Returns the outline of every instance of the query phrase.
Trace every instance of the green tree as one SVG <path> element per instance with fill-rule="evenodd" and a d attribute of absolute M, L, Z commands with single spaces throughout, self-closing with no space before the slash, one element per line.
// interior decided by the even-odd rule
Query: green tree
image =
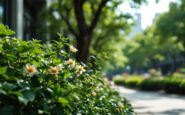
<path fill-rule="evenodd" d="M 48 16 L 50 19 L 49 25 L 53 27 L 53 28 L 49 30 L 52 31 L 52 29 L 57 30 L 55 29 L 61 30 L 65 33 L 72 33 L 72 36 L 77 39 L 76 40 L 78 50 L 79 50 L 77 54 L 77 59 L 81 61 L 86 62 L 87 58 L 89 54 L 89 49 L 91 44 L 101 44 L 100 41 L 109 41 L 109 39 L 112 39 L 117 38 L 118 33 L 125 32 L 126 29 L 128 24 L 127 25 L 127 20 L 129 17 L 128 15 L 124 15 L 120 13 L 119 13 L 118 6 L 124 1 L 120 0 L 87 0 L 58 0 L 56 3 L 52 4 L 51 8 L 50 9 L 50 14 L 59 14 L 59 18 L 54 19 L 52 15 Z M 138 5 L 139 4 L 143 1 L 146 1 L 144 0 L 132 0 L 130 3 Z M 122 31 L 119 31 L 121 27 Z M 90 43 L 93 41 L 95 43 Z M 106 40 L 101 40 L 104 39 Z"/>
<path fill-rule="evenodd" d="M 175 3 L 171 3 L 170 6 L 170 10 L 167 12 L 161 15 L 158 19 L 156 23 L 156 34 L 158 34 L 164 38 L 169 39 L 167 38 L 173 37 L 177 37 L 178 40 L 183 42 L 184 47 L 185 45 L 185 30 L 184 32 L 185 28 L 185 0 L 181 0 Z"/>
<path fill-rule="evenodd" d="M 138 34 L 133 38 L 127 42 L 127 46 L 124 51 L 126 55 L 127 58 L 129 59 L 128 64 L 129 65 L 137 69 L 139 68 L 148 67 L 159 68 L 159 64 L 162 62 L 167 61 L 165 62 L 170 61 L 172 66 L 171 67 L 173 72 L 175 70 L 176 66 L 175 67 L 177 57 L 177 55 L 178 57 L 180 52 L 184 51 L 184 48 L 182 42 L 178 41 L 177 37 L 173 37 L 165 38 L 160 34 L 156 34 L 156 31 L 158 31 L 156 27 L 158 23 L 153 23 L 155 24 L 148 28 L 143 32 Z"/>

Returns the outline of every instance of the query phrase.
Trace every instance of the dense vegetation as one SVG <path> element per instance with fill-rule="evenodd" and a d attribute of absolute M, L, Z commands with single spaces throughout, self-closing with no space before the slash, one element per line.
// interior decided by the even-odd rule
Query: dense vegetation
<path fill-rule="evenodd" d="M 150 68 L 161 69 L 163 74 L 173 73 L 174 72 L 181 67 L 185 67 L 185 52 L 185 37 L 184 39 L 185 33 L 185 1 L 183 0 L 178 0 L 180 1 L 175 1 L 170 4 L 169 7 L 169 11 L 162 13 L 155 18 L 155 20 L 152 25 L 147 28 L 143 31 L 137 34 L 130 39 L 129 39 L 125 42 L 126 44 L 124 49 L 123 47 L 123 51 L 127 61 L 125 61 L 125 65 L 130 66 L 130 69 L 126 71 L 136 72 L 145 72 Z M 126 67 L 122 69 L 119 70 L 126 70 Z"/>
<path fill-rule="evenodd" d="M 185 94 L 185 78 L 181 76 L 174 76 L 158 77 L 144 78 L 143 76 L 133 75 L 131 76 L 126 77 L 122 76 L 118 76 L 114 78 L 114 82 L 119 85 L 123 85 L 127 87 L 134 88 L 142 90 L 151 91 L 165 91 L 166 93 L 170 93 Z"/>
<path fill-rule="evenodd" d="M 92 55 L 96 55 L 97 57 L 101 57 L 103 61 L 101 62 L 105 65 L 104 68 L 107 69 L 114 68 L 117 66 L 123 66 L 126 60 L 123 51 L 126 36 L 130 30 L 130 28 L 133 24 L 133 20 L 131 15 L 129 11 L 127 10 L 122 11 L 123 4 L 128 4 L 129 6 L 136 7 L 145 2 L 147 0 L 88 0 L 55 0 L 50 6 L 43 10 L 40 17 L 41 22 L 49 23 L 48 25 L 44 24 L 42 27 L 36 28 L 40 30 L 39 31 L 38 38 L 46 39 L 48 35 L 53 39 L 58 39 L 54 36 L 56 31 L 59 32 L 64 33 L 64 35 L 69 36 L 74 39 L 70 40 L 77 44 L 76 45 L 79 50 L 77 53 L 78 59 L 81 59 L 83 61 L 87 59 L 88 54 Z"/>
<path fill-rule="evenodd" d="M 159 71 L 166 76 L 155 75 L 148 78 L 144 78 L 144 76 L 138 75 L 133 75 L 126 77 L 122 77 L 122 76 L 114 78 L 116 84 L 124 85 L 128 87 L 144 90 L 154 91 L 164 91 L 168 93 L 174 93 L 185 94 L 185 79 L 184 77 L 185 73 L 178 73 L 181 69 L 185 67 L 185 54 L 184 56 L 185 48 L 185 41 L 184 37 L 185 33 L 184 29 L 185 27 L 185 9 L 184 11 L 185 1 L 183 0 L 179 0 L 171 3 L 169 7 L 169 11 L 161 14 L 156 18 L 153 24 L 142 32 L 137 34 L 133 38 L 128 40 L 126 47 L 125 45 L 124 53 L 128 60 L 126 64 L 127 66 L 123 69 L 119 69 L 131 73 L 135 73 L 142 74 L 146 73 L 150 68 L 154 68 Z"/>
<path fill-rule="evenodd" d="M 0 43 L 0 114 L 3 115 L 24 114 L 28 115 L 43 114 L 53 115 L 72 114 L 91 114 L 89 115 L 98 114 L 111 114 L 130 115 L 134 114 L 131 106 L 126 100 L 118 96 L 118 93 L 110 88 L 110 87 L 102 76 L 98 70 L 97 62 L 95 58 L 92 56 L 87 64 L 76 62 L 74 58 L 74 53 L 76 53 L 77 49 L 66 42 L 67 38 L 62 37 L 59 33 L 59 41 L 54 41 L 50 44 L 46 45 L 42 45 L 39 40 L 25 41 L 12 37 L 14 32 L 10 30 L 6 27 L 0 24 L 0 36 L 1 34 Z"/>

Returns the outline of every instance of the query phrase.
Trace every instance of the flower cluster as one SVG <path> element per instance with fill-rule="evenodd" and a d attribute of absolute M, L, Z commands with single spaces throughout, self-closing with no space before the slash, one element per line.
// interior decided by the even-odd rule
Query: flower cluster
<path fill-rule="evenodd" d="M 64 64 L 67 65 L 69 70 L 71 69 L 75 69 L 78 74 L 82 74 L 83 73 L 86 71 L 84 67 L 85 66 L 80 65 L 76 65 L 78 64 L 74 61 L 76 60 L 71 59 L 67 59 L 69 60 L 66 60 Z M 59 66 L 51 66 L 48 70 L 49 74 L 53 75 L 57 75 L 61 70 L 62 72 L 63 67 L 64 68 L 62 64 L 57 65 Z M 37 74 L 38 71 L 37 70 L 36 66 L 34 65 L 27 64 L 25 68 L 26 68 L 26 71 L 27 75 L 31 76 L 35 74 Z M 72 53 L 76 53 L 78 51 L 75 47 L 71 45 L 70 47 L 69 45 L 70 50 Z M 45 62 L 47 61 L 43 60 L 41 61 Z"/>
<path fill-rule="evenodd" d="M 86 71 L 84 67 L 85 66 L 79 65 L 77 65 L 75 61 L 71 59 L 68 60 L 64 63 L 67 65 L 69 69 L 75 69 L 77 73 L 81 74 L 85 72 Z"/>
<path fill-rule="evenodd" d="M 68 60 L 64 63 L 67 65 L 69 66 L 67 66 L 69 70 L 71 69 L 75 69 L 78 74 L 81 74 L 85 72 L 86 71 L 84 67 L 85 66 L 79 65 L 77 65 L 75 61 L 71 59 Z M 49 74 L 54 75 L 56 75 L 64 69 L 62 68 L 64 68 L 62 64 L 60 64 L 56 66 L 51 66 L 48 70 Z M 35 74 L 37 74 L 38 70 L 37 71 L 36 65 L 34 65 L 26 64 L 26 67 L 25 67 L 27 75 L 31 76 Z"/>
<path fill-rule="evenodd" d="M 87 63 L 87 65 L 77 62 L 73 59 L 74 55 L 73 53 L 77 53 L 78 50 L 73 46 L 69 46 L 68 48 L 70 52 L 66 52 L 66 45 L 68 45 L 68 39 L 59 34 L 59 41 L 54 41 L 49 44 L 42 44 L 41 41 L 35 39 L 28 41 L 24 41 L 21 39 L 10 39 L 13 33 L 6 27 L 0 24 L 1 32 L 2 36 L 0 36 L 0 57 L 1 55 L 0 64 L 0 81 L 1 90 L 0 88 L 1 95 L 0 93 L 1 104 L 0 113 L 9 114 L 9 113 L 16 114 L 28 114 L 28 110 L 30 114 L 51 114 L 49 115 L 62 114 L 66 115 L 75 114 L 82 115 L 95 114 L 115 114 L 126 115 L 132 112 L 129 104 L 125 102 L 121 101 L 121 97 L 120 97 L 113 91 L 100 74 L 100 72 L 94 67 L 91 68 L 91 63 Z M 118 102 L 123 102 L 123 107 Z M 11 35 L 9 38 L 3 37 Z"/>

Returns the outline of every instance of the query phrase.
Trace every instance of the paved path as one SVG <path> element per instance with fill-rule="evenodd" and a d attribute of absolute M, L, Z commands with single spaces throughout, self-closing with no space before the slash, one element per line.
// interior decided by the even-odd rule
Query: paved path
<path fill-rule="evenodd" d="M 130 89 L 123 87 L 118 86 L 114 86 L 114 88 L 115 88 L 120 92 L 121 96 L 123 96 L 127 98 L 130 102 L 134 108 L 135 112 L 139 115 L 185 115 L 185 96 L 176 95 L 172 94 L 167 94 L 156 92 L 150 92 L 138 91 L 131 89 Z"/>

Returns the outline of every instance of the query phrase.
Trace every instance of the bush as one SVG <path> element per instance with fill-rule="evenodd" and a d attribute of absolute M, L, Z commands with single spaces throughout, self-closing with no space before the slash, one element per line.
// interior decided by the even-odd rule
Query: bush
<path fill-rule="evenodd" d="M 136 88 L 143 82 L 144 78 L 140 76 L 130 76 L 129 78 L 125 80 L 125 84 L 126 86 Z"/>
<path fill-rule="evenodd" d="M 185 74 L 185 68 L 180 68 L 178 72 L 177 70 L 178 73 Z M 185 77 L 184 75 L 183 77 Z"/>
<path fill-rule="evenodd" d="M 124 85 L 130 87 L 134 87 L 132 88 L 137 87 L 141 84 L 140 83 L 145 79 L 140 76 L 134 75 L 131 76 L 125 77 L 121 76 L 117 76 L 113 78 L 114 83 L 118 85 Z"/>
<path fill-rule="evenodd" d="M 113 79 L 114 83 L 118 85 L 124 85 L 125 83 L 125 77 L 120 75 L 116 75 Z"/>
<path fill-rule="evenodd" d="M 141 82 L 139 86 L 140 89 L 145 90 L 153 91 L 162 90 L 164 86 L 163 82 L 163 78 L 149 78 L 151 79 L 146 79 Z"/>
<path fill-rule="evenodd" d="M 26 114 L 30 115 L 37 114 L 59 115 L 66 114 L 133 114 L 132 108 L 128 102 L 124 99 L 118 96 L 118 93 L 111 89 L 105 81 L 101 76 L 99 71 L 96 68 L 95 62 L 96 64 L 95 58 L 91 57 L 90 60 L 92 63 L 85 64 L 76 62 L 74 58 L 72 58 L 77 50 L 66 42 L 66 38 L 59 34 L 60 42 L 54 41 L 49 45 L 43 45 L 37 40 L 28 41 L 24 41 L 20 39 L 11 38 L 10 35 L 12 36 L 13 32 L 2 25 L 0 25 L 0 32 L 1 36 L 0 41 L 0 111 L 1 115 L 14 114 Z M 65 49 L 70 49 L 69 53 L 66 52 Z"/>
<path fill-rule="evenodd" d="M 121 85 L 119 84 L 126 86 L 126 87 L 135 88 L 143 90 L 152 91 L 157 91 L 162 90 L 166 92 L 167 93 L 168 93 L 185 94 L 185 79 L 182 77 L 154 77 L 146 79 L 143 78 L 145 77 L 141 77 L 135 76 L 136 77 L 131 76 L 126 78 L 119 76 L 121 77 L 115 77 L 117 78 L 113 79 L 115 83 L 116 84 Z"/>
<path fill-rule="evenodd" d="M 174 77 L 179 78 L 177 77 L 181 78 L 185 78 L 184 74 L 182 73 L 178 73 L 176 72 L 171 76 L 168 77 Z"/>
<path fill-rule="evenodd" d="M 171 78 L 165 78 L 164 83 L 164 90 L 168 93 L 172 93 L 185 94 L 185 79 L 183 79 L 178 77 L 175 77 Z"/>
<path fill-rule="evenodd" d="M 158 70 L 154 69 L 150 69 L 149 71 L 150 75 L 150 77 L 160 77 L 161 76 L 161 72 Z"/>

